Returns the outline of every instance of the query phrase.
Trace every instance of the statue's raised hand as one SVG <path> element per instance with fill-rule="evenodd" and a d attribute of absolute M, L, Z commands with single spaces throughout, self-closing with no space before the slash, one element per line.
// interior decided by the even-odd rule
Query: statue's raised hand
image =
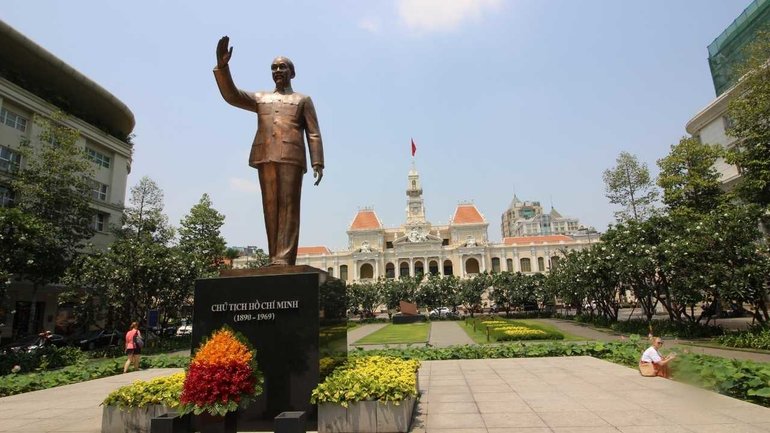
<path fill-rule="evenodd" d="M 230 46 L 228 50 L 229 42 L 229 36 L 223 36 L 219 41 L 217 47 L 216 56 L 217 54 L 217 68 L 222 68 L 228 65 L 228 63 L 232 55 L 233 48 Z"/>

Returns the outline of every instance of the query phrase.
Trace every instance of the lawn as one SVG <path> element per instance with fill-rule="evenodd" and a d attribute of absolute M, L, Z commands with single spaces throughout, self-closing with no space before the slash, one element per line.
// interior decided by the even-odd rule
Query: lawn
<path fill-rule="evenodd" d="M 517 319 L 515 320 L 508 320 L 512 325 L 519 326 L 524 326 L 528 328 L 545 331 L 549 333 L 556 333 L 564 336 L 563 341 L 581 341 L 586 339 L 565 332 L 550 324 L 541 322 L 533 319 Z M 476 344 L 483 344 L 494 343 L 496 342 L 494 338 L 490 338 L 488 342 L 485 327 L 477 326 L 475 332 L 471 321 L 464 321 L 462 322 L 458 322 L 458 324 Z"/>
<path fill-rule="evenodd" d="M 355 342 L 354 345 L 389 344 L 427 343 L 429 335 L 430 327 L 430 323 L 414 323 L 410 324 L 389 324 L 373 333 Z"/>

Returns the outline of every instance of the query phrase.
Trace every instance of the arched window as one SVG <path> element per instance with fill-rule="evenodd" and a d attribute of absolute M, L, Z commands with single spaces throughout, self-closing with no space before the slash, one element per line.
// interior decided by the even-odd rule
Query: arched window
<path fill-rule="evenodd" d="M 429 273 L 432 275 L 438 275 L 439 271 L 438 264 L 438 262 L 434 260 L 431 260 L 429 263 Z"/>
<path fill-rule="evenodd" d="M 521 259 L 520 260 L 520 271 L 523 272 L 531 272 L 531 262 L 529 258 L 523 258 Z"/>
<path fill-rule="evenodd" d="M 395 278 L 395 268 L 394 264 L 390 262 L 386 264 L 386 270 L 385 274 L 386 278 L 392 279 Z"/>
<path fill-rule="evenodd" d="M 507 271 L 512 272 L 514 271 L 513 259 L 509 258 L 507 259 L 506 260 L 506 267 Z"/>
<path fill-rule="evenodd" d="M 492 258 L 492 272 L 494 273 L 498 273 L 501 271 L 500 264 L 500 259 L 496 257 L 494 258 Z"/>
<path fill-rule="evenodd" d="M 399 266 L 399 277 L 405 277 L 409 276 L 410 272 L 409 271 L 409 264 L 406 262 L 401 262 Z"/>
<path fill-rule="evenodd" d="M 538 267 L 538 271 L 540 272 L 544 272 L 545 270 L 544 258 L 542 257 L 538 257 L 537 259 Z"/>
<path fill-rule="evenodd" d="M 453 265 L 451 260 L 445 260 L 443 264 L 444 271 L 444 275 L 453 275 Z"/>
<path fill-rule="evenodd" d="M 374 277 L 374 270 L 372 265 L 368 263 L 365 263 L 361 265 L 359 274 L 360 278 L 358 279 L 373 279 Z"/>
<path fill-rule="evenodd" d="M 466 262 L 465 264 L 466 274 L 478 274 L 480 273 L 479 266 L 479 261 L 474 258 L 469 258 Z"/>
<path fill-rule="evenodd" d="M 555 269 L 558 265 L 560 261 L 560 257 L 558 256 L 552 256 L 550 260 L 550 267 L 551 269 Z"/>
<path fill-rule="evenodd" d="M 341 265 L 339 275 L 340 273 L 340 279 L 343 281 L 347 281 L 348 279 L 348 269 L 347 265 Z"/>
<path fill-rule="evenodd" d="M 334 269 L 333 267 L 329 267 L 327 270 L 327 272 L 329 275 L 329 276 L 333 277 L 334 275 Z"/>
<path fill-rule="evenodd" d="M 416 261 L 414 264 L 414 270 L 415 276 L 419 276 L 424 274 L 424 266 L 422 261 Z"/>

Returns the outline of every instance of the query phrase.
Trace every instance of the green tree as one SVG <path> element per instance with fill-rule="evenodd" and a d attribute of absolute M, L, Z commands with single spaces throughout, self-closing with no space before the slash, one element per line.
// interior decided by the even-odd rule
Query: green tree
<path fill-rule="evenodd" d="M 724 194 L 721 188 L 720 176 L 713 165 L 724 154 L 720 146 L 701 143 L 696 137 L 683 137 L 678 144 L 672 145 L 669 155 L 657 161 L 661 171 L 658 178 L 658 185 L 663 189 L 663 201 L 672 211 L 680 210 L 699 213 L 708 213 L 719 205 L 723 199 Z"/>
<path fill-rule="evenodd" d="M 459 294 L 459 298 L 461 302 L 471 313 L 471 317 L 473 317 L 475 311 L 481 308 L 482 298 L 483 294 L 492 284 L 492 276 L 486 272 L 481 273 L 460 281 Z"/>
<path fill-rule="evenodd" d="M 376 307 L 381 304 L 382 296 L 381 290 L 382 286 L 379 281 L 373 282 L 359 282 L 350 284 L 347 288 L 349 307 L 354 310 L 360 310 L 362 319 L 368 315 L 373 315 Z"/>
<path fill-rule="evenodd" d="M 416 295 L 423 276 L 417 276 L 413 277 L 405 276 L 398 279 L 380 279 L 378 281 L 381 286 L 382 303 L 386 305 L 389 311 L 389 316 L 398 307 L 400 301 L 415 302 L 417 298 Z"/>
<path fill-rule="evenodd" d="M 670 269 L 667 259 L 670 255 L 670 251 L 661 247 L 671 229 L 671 222 L 667 215 L 657 215 L 647 220 L 640 222 L 631 220 L 610 228 L 602 237 L 603 242 L 594 247 L 601 259 L 612 263 L 622 289 L 630 289 L 649 322 L 654 315 L 659 299 L 670 300 L 669 275 Z M 670 301 L 666 304 L 671 307 Z"/>
<path fill-rule="evenodd" d="M 171 241 L 175 235 L 174 229 L 169 225 L 167 216 L 163 213 L 164 203 L 164 195 L 162 190 L 150 177 L 144 176 L 139 181 L 137 185 L 130 189 L 129 205 L 124 209 L 121 226 L 117 230 L 117 236 L 121 238 L 133 238 L 165 244 Z"/>
<path fill-rule="evenodd" d="M 204 274 L 215 274 L 221 265 L 226 251 L 226 243 L 220 233 L 225 217 L 212 207 L 212 202 L 208 195 L 204 193 L 199 201 L 181 221 L 179 232 L 180 237 L 179 248 L 196 260 L 201 267 Z"/>
<path fill-rule="evenodd" d="M 457 305 L 463 303 L 458 299 L 460 285 L 458 277 L 451 275 L 447 275 L 443 276 L 434 274 L 430 274 L 428 277 L 423 279 L 416 294 L 416 300 L 419 306 L 424 306 L 430 309 L 434 309 L 441 306 L 449 307 L 455 310 Z"/>
<path fill-rule="evenodd" d="M 658 197 L 658 192 L 651 178 L 646 164 L 639 162 L 636 156 L 626 152 L 621 152 L 617 159 L 615 168 L 604 170 L 603 177 L 606 189 L 606 195 L 612 204 L 622 206 L 622 210 L 615 213 L 616 219 L 621 222 L 630 219 L 639 221 L 648 218 L 653 212 L 655 203 Z"/>
<path fill-rule="evenodd" d="M 240 253 L 237 249 L 230 247 L 228 247 L 225 251 L 224 256 L 231 261 L 239 257 L 240 257 Z"/>
<path fill-rule="evenodd" d="M 181 248 L 169 246 L 174 230 L 167 225 L 167 218 L 163 212 L 163 193 L 154 181 L 144 176 L 131 191 L 129 204 L 124 211 L 123 225 L 116 232 L 116 239 L 108 251 L 97 251 L 83 257 L 69 272 L 67 298 L 78 305 L 78 309 L 87 318 L 95 317 L 90 311 L 105 311 L 107 324 L 125 328 L 130 322 L 142 318 L 149 309 L 160 309 L 162 323 L 178 315 L 181 305 L 191 302 L 193 283 L 200 275 L 200 268 Z M 87 319 L 81 318 L 81 325 L 85 326 Z"/>
<path fill-rule="evenodd" d="M 247 266 L 250 269 L 255 269 L 264 267 L 268 265 L 270 261 L 268 254 L 261 248 L 257 248 L 254 253 L 248 257 Z"/>
<path fill-rule="evenodd" d="M 79 132 L 64 125 L 67 117 L 58 112 L 49 119 L 36 117 L 35 122 L 40 128 L 39 146 L 32 146 L 28 139 L 22 139 L 20 152 L 26 164 L 10 184 L 17 195 L 16 204 L 18 211 L 2 210 L 8 218 L 2 218 L 4 224 L 10 224 L 1 228 L 5 234 L 24 233 L 25 238 L 15 245 L 14 249 L 2 248 L 3 256 L 0 260 L 5 266 L 4 272 L 15 274 L 17 278 L 30 281 L 32 285 L 30 328 L 33 332 L 37 296 L 39 289 L 48 284 L 58 282 L 85 242 L 93 235 L 92 220 L 96 212 L 90 207 L 93 167 L 78 144 Z M 23 256 L 27 260 L 17 260 Z"/>
<path fill-rule="evenodd" d="M 492 288 L 490 291 L 490 299 L 496 304 L 498 309 L 503 309 L 507 316 L 510 310 L 513 306 L 512 295 L 512 291 L 511 289 L 514 283 L 515 274 L 512 272 L 505 271 L 493 274 L 492 279 Z"/>
<path fill-rule="evenodd" d="M 741 171 L 741 178 L 736 188 L 737 193 L 744 201 L 757 204 L 766 209 L 770 204 L 770 126 L 767 121 L 770 117 L 770 68 L 766 67 L 770 55 L 770 31 L 758 32 L 755 43 L 749 45 L 745 55 L 746 61 L 735 72 L 738 83 L 728 107 L 728 114 L 731 124 L 727 131 L 729 135 L 738 139 L 738 143 L 727 151 L 727 162 L 738 166 Z M 763 217 L 767 220 L 767 214 Z"/>

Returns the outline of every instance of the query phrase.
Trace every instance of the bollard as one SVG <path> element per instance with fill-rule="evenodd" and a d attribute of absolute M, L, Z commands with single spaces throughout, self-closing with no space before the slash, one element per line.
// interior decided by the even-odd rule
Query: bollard
<path fill-rule="evenodd" d="M 490 331 L 488 325 L 486 328 L 486 332 L 487 342 L 490 342 Z"/>
<path fill-rule="evenodd" d="M 170 412 L 156 417 L 152 418 L 150 424 L 150 433 L 186 433 L 191 431 L 190 424 L 191 419 L 189 414 L 180 416 L 177 412 Z"/>
<path fill-rule="evenodd" d="M 274 427 L 275 433 L 306 433 L 306 415 L 304 411 L 291 411 L 287 412 L 283 412 L 274 418 Z"/>

